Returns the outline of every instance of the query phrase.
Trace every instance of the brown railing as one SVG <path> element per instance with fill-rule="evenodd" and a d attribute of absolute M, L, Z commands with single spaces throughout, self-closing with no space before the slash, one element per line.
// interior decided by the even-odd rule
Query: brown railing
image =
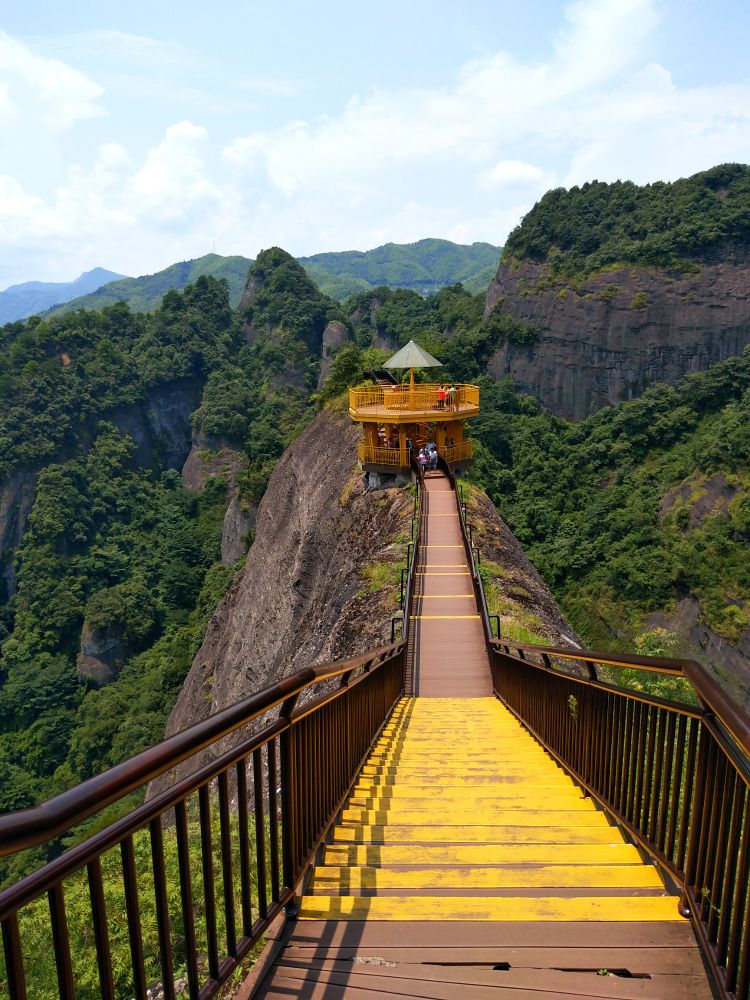
<path fill-rule="evenodd" d="M 273 919 L 294 900 L 295 888 L 349 790 L 363 760 L 404 690 L 404 643 L 399 643 L 351 660 L 305 669 L 38 807 L 0 817 L 0 854 L 7 855 L 50 841 L 113 802 L 211 747 L 219 756 L 0 894 L 0 911 L 5 969 L 0 968 L 0 994 L 12 1000 L 89 997 L 145 997 L 158 980 L 165 1000 L 176 998 L 175 977 L 183 978 L 190 998 L 213 997 L 254 947 Z M 75 912 L 66 905 L 66 897 L 75 899 Z"/>
<path fill-rule="evenodd" d="M 350 411 L 354 415 L 362 412 L 366 415 L 376 416 L 380 413 L 399 413 L 411 411 L 420 412 L 433 411 L 437 420 L 442 416 L 448 417 L 452 413 L 470 410 L 479 411 L 479 386 L 466 384 L 456 385 L 452 404 L 444 401 L 441 406 L 438 397 L 438 384 L 423 384 L 416 384 L 413 388 L 408 385 L 357 387 L 349 390 L 349 401 Z"/>
<path fill-rule="evenodd" d="M 750 1000 L 750 716 L 732 701 L 707 670 L 695 661 L 624 655 L 518 643 L 492 638 L 492 618 L 488 611 L 461 486 L 456 487 L 461 527 L 488 644 L 494 692 L 586 791 L 653 860 L 679 891 L 681 912 L 690 917 L 723 999 Z M 693 688 L 696 705 L 680 703 L 600 680 L 601 667 L 637 669 L 664 676 L 683 677 Z"/>
<path fill-rule="evenodd" d="M 574 778 L 654 861 L 682 892 L 683 913 L 690 914 L 723 996 L 750 999 L 750 722 L 697 663 L 509 643 L 501 640 L 490 643 L 494 692 Z M 654 673 L 682 676 L 693 682 L 700 705 L 690 706 L 594 679 L 563 673 L 553 665 L 568 662 L 600 666 L 636 668 Z"/>
<path fill-rule="evenodd" d="M 366 442 L 360 441 L 358 445 L 358 456 L 360 461 L 365 464 L 374 464 L 401 467 L 401 454 L 399 449 L 376 447 L 369 446 Z M 410 460 L 407 452 L 407 465 Z"/>
<path fill-rule="evenodd" d="M 401 467 L 401 454 L 398 448 L 372 447 L 364 441 L 359 441 L 358 446 L 358 458 L 364 464 L 374 464 Z M 472 441 L 465 440 L 456 445 L 443 447 L 440 454 L 450 465 L 460 461 L 470 460 L 472 456 Z M 411 464 L 410 451 L 406 452 L 406 466 Z"/>

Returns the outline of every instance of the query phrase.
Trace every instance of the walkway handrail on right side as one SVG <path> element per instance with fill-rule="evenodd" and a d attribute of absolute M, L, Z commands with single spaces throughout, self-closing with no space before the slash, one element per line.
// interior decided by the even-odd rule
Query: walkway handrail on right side
<path fill-rule="evenodd" d="M 681 892 L 681 911 L 691 919 L 723 1000 L 750 1000 L 750 717 L 743 707 L 735 703 L 708 670 L 696 661 L 603 652 L 492 639 L 481 576 L 473 565 L 472 538 L 459 501 L 463 539 L 470 558 L 487 640 L 495 694 L 601 807 L 652 859 Z M 696 706 L 600 680 L 596 667 L 639 669 L 656 676 L 685 678 L 696 694 Z M 588 678 L 559 670 L 560 661 L 587 667 Z"/>

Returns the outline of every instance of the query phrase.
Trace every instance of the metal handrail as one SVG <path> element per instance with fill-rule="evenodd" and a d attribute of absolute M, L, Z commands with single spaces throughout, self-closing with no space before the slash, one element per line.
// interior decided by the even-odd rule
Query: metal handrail
<path fill-rule="evenodd" d="M 76 1000 L 75 964 L 84 960 L 98 969 L 102 997 L 114 997 L 116 988 L 108 930 L 110 916 L 104 892 L 102 855 L 118 845 L 131 961 L 127 973 L 118 968 L 117 991 L 145 998 L 151 961 L 158 961 L 165 998 L 175 999 L 172 920 L 181 919 L 179 952 L 186 968 L 190 997 L 213 998 L 272 922 L 294 900 L 296 887 L 344 802 L 363 763 L 404 691 L 405 644 L 401 641 L 344 661 L 306 668 L 41 805 L 0 817 L 0 842 L 5 855 L 49 841 L 125 795 L 232 735 L 237 743 L 123 817 L 0 893 L 0 918 L 7 993 L 11 1000 L 24 1000 L 42 989 L 37 981 L 26 986 L 26 949 L 39 947 L 39 917 L 26 921 L 26 908 L 47 893 L 55 986 L 47 982 L 43 988 L 64 1000 Z M 159 943 L 156 953 L 144 953 L 139 880 L 146 874 L 136 869 L 135 838 L 144 835 L 150 843 L 151 871 Z M 63 881 L 79 875 L 88 878 L 90 907 L 85 926 L 94 928 L 94 938 L 78 939 L 80 952 L 72 953 Z M 168 834 L 176 841 L 181 915 L 171 912 L 165 845 Z M 191 854 L 194 850 L 200 860 L 205 944 L 196 938 Z M 191 822 L 199 823 L 199 842 L 189 843 Z M 218 838 L 212 829 L 214 802 L 218 808 Z M 213 868 L 219 867 L 223 888 L 219 890 Z M 307 691 L 314 696 L 300 705 L 297 700 Z M 224 928 L 219 936 L 218 913 L 223 914 Z M 240 737 L 239 727 L 250 727 L 250 733 Z M 214 843 L 220 846 L 218 861 L 214 858 Z M 234 885 L 240 890 L 238 914 Z M 207 947 L 207 968 L 200 960 Z"/>
<path fill-rule="evenodd" d="M 730 698 L 705 667 L 693 660 L 643 656 L 513 642 L 492 636 L 483 585 L 473 559 L 472 540 L 461 495 L 456 496 L 460 522 L 487 642 L 495 694 L 586 792 L 681 889 L 680 912 L 690 918 L 723 1000 L 750 1000 L 750 715 Z M 689 681 L 701 707 L 690 706 L 602 681 L 597 676 L 596 665 L 644 670 Z M 554 669 L 553 659 L 585 664 L 589 677 L 580 677 Z"/>
<path fill-rule="evenodd" d="M 257 693 L 195 724 L 131 758 L 36 806 L 0 816 L 0 856 L 6 856 L 43 843 L 80 823 L 102 809 L 148 783 L 202 750 L 273 709 L 316 683 L 349 673 L 361 666 L 374 664 L 399 650 L 401 642 L 383 647 L 352 659 L 305 668 Z"/>

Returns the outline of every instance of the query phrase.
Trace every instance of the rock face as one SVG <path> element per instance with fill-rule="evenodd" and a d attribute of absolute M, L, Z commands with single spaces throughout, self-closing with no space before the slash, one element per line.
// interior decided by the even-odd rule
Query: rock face
<path fill-rule="evenodd" d="M 344 324 L 337 320 L 332 320 L 327 325 L 323 333 L 320 371 L 318 381 L 318 390 L 322 387 L 337 349 L 344 345 L 349 339 L 348 332 Z"/>
<path fill-rule="evenodd" d="M 672 614 L 654 613 L 646 617 L 646 624 L 649 628 L 662 627 L 677 633 L 680 638 L 680 655 L 695 659 L 715 674 L 720 684 L 726 688 L 737 703 L 747 709 L 750 705 L 750 629 L 745 630 L 736 644 L 731 643 L 715 632 L 702 620 L 699 603 L 693 596 L 687 596 L 678 602 Z"/>
<path fill-rule="evenodd" d="M 357 429 L 345 415 L 322 412 L 286 452 L 275 469 L 258 512 L 255 538 L 243 569 L 213 617 L 167 725 L 167 736 L 307 665 L 348 657 L 390 642 L 390 618 L 396 609 L 380 594 L 368 594 L 362 571 L 373 563 L 403 558 L 405 545 L 395 539 L 408 532 L 413 501 L 408 491 L 397 489 L 366 493 L 356 462 Z"/>
<path fill-rule="evenodd" d="M 247 456 L 235 449 L 224 439 L 197 430 L 193 436 L 191 449 L 182 469 L 182 482 L 186 489 L 198 492 L 203 490 L 209 478 L 216 477 L 227 483 L 229 501 L 224 520 L 221 547 L 222 563 L 226 566 L 232 565 L 245 555 L 247 547 L 247 535 L 255 524 L 257 506 L 241 499 L 238 478 L 248 465 Z"/>
<path fill-rule="evenodd" d="M 486 295 L 486 315 L 496 309 L 534 327 L 540 339 L 528 347 L 506 344 L 492 356 L 487 370 L 498 379 L 510 373 L 523 391 L 533 394 L 554 414 L 577 421 L 602 407 L 638 396 L 652 382 L 675 383 L 684 373 L 704 370 L 719 360 L 740 353 L 750 341 L 750 247 L 734 246 L 723 248 L 697 262 L 694 274 L 670 274 L 662 270 L 630 267 L 593 275 L 575 290 L 552 276 L 548 265 L 528 261 L 502 263 Z"/>
<path fill-rule="evenodd" d="M 111 421 L 119 430 L 132 438 L 136 446 L 136 460 L 140 466 L 149 467 L 164 464 L 167 468 L 181 469 L 191 448 L 192 436 L 191 415 L 199 404 L 202 391 L 202 382 L 196 378 L 187 378 L 159 386 L 150 391 L 144 400 L 132 406 L 119 407 L 103 415 L 102 419 Z"/>
<path fill-rule="evenodd" d="M 34 503 L 38 470 L 18 470 L 0 485 L 0 579 L 4 592 L 2 596 L 3 602 L 15 593 L 16 585 L 16 575 L 13 566 L 13 556 L 22 538 L 28 518 Z"/>
<path fill-rule="evenodd" d="M 77 659 L 76 667 L 78 675 L 94 681 L 98 686 L 102 686 L 114 680 L 128 655 L 128 650 L 120 629 L 112 629 L 104 631 L 95 630 L 85 626 L 82 634 L 81 651 Z"/>
<path fill-rule="evenodd" d="M 236 494 L 231 499 L 224 518 L 221 544 L 221 561 L 224 566 L 231 566 L 244 556 L 247 550 L 247 538 L 250 531 L 254 528 L 256 521 L 256 508 L 250 504 L 244 504 Z"/>
<path fill-rule="evenodd" d="M 532 641 L 561 646 L 581 647 L 582 643 L 577 634 L 558 607 L 551 592 L 490 500 L 482 491 L 472 488 L 467 496 L 467 517 L 473 528 L 473 538 L 481 554 L 482 564 L 496 591 L 494 598 L 500 614 L 501 634 L 513 641 L 520 627 L 533 633 L 534 639 L 521 639 L 517 641 Z"/>

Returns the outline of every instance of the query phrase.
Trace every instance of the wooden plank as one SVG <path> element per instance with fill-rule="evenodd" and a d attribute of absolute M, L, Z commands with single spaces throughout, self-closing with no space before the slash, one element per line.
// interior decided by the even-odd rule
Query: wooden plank
<path fill-rule="evenodd" d="M 435 865 L 407 869 L 319 866 L 315 870 L 311 887 L 316 891 L 334 886 L 351 890 L 362 889 L 454 887 L 490 888 L 565 887 L 625 887 L 634 888 L 651 887 L 663 890 L 664 886 L 654 868 L 640 863 L 629 865 L 597 865 L 514 867 L 442 867 Z"/>
<path fill-rule="evenodd" d="M 299 919 L 328 920 L 418 920 L 434 922 L 460 920 L 497 922 L 514 921 L 561 921 L 592 922 L 632 920 L 637 921 L 681 921 L 675 897 L 641 896 L 632 902 L 619 896 L 574 896 L 570 898 L 555 897 L 458 896 L 420 895 L 416 896 L 374 896 L 365 898 L 353 896 L 304 896 L 301 903 Z"/>
<path fill-rule="evenodd" d="M 373 920 L 363 923 L 328 921 L 298 921 L 290 936 L 290 944 L 299 945 L 355 946 L 368 948 L 397 947 L 450 949 L 454 947 L 508 947 L 581 948 L 583 933 L 593 948 L 619 947 L 696 949 L 696 941 L 690 922 L 686 920 L 662 923 L 620 921 L 587 923 L 584 929 L 578 922 L 507 922 L 500 925 L 474 921 L 432 923 L 420 921 L 389 922 Z"/>
<path fill-rule="evenodd" d="M 570 993 L 581 997 L 604 998 L 611 1000 L 674 1000 L 711 1000 L 705 978 L 687 974 L 665 975 L 656 974 L 648 978 L 630 978 L 614 974 L 604 968 L 568 971 L 553 969 L 480 969 L 464 966 L 434 966 L 383 961 L 361 961 L 321 959 L 295 960 L 285 955 L 279 966 L 280 973 L 294 979 L 295 972 L 323 978 L 320 973 L 349 978 L 352 983 L 358 982 L 360 977 L 370 978 L 375 986 L 383 982 L 400 981 L 405 986 L 417 982 L 425 986 L 429 983 L 467 987 L 477 986 L 503 989 L 528 990 L 542 987 L 549 992 Z"/>
<path fill-rule="evenodd" d="M 473 864 L 477 865 L 500 864 L 541 864 L 545 865 L 598 864 L 628 864 L 639 863 L 641 859 L 635 847 L 626 844 L 582 845 L 555 843 L 544 845 L 521 844 L 515 845 L 406 845 L 362 846 L 330 845 L 325 848 L 324 864 L 366 866 L 370 865 Z"/>
<path fill-rule="evenodd" d="M 515 969 L 624 969 L 635 975 L 681 975 L 704 976 L 704 966 L 695 946 L 681 948 L 671 947 L 573 947 L 565 948 L 507 947 L 499 944 L 494 947 L 464 947 L 422 948 L 387 946 L 372 948 L 356 946 L 301 945 L 290 943 L 285 952 L 285 960 L 296 959 L 302 961 L 331 958 L 345 959 L 378 957 L 390 962 L 448 967 L 455 965 L 482 967 L 506 963 Z"/>

